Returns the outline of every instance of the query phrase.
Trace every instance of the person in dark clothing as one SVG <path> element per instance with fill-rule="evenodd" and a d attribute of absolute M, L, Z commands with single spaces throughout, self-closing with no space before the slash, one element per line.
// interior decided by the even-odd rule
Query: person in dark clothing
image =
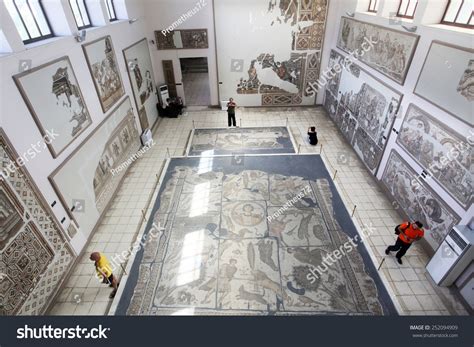
<path fill-rule="evenodd" d="M 234 126 L 236 126 L 236 122 L 235 113 L 236 104 L 233 99 L 234 98 L 230 98 L 228 103 L 227 104 L 228 121 L 228 125 L 229 127 Z"/>
<path fill-rule="evenodd" d="M 310 144 L 314 146 L 318 144 L 317 132 L 316 131 L 314 126 L 308 128 L 308 135 Z"/>
<path fill-rule="evenodd" d="M 163 105 L 164 109 L 164 110 L 166 117 L 169 117 L 174 118 L 175 116 L 175 111 L 172 106 L 171 103 L 171 99 L 169 98 L 167 98 Z"/>
<path fill-rule="evenodd" d="M 185 107 L 181 98 L 182 97 L 176 97 L 175 100 L 176 107 L 179 113 L 179 115 L 183 115 L 183 110 Z"/>
<path fill-rule="evenodd" d="M 176 118 L 179 116 L 177 115 L 182 115 L 183 106 L 181 100 L 178 98 L 169 98 L 166 100 L 165 107 L 165 113 L 167 117 Z"/>

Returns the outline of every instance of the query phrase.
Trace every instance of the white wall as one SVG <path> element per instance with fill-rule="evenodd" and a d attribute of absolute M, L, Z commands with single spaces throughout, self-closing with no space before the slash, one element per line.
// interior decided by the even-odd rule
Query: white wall
<path fill-rule="evenodd" d="M 80 87 L 93 122 L 61 155 L 54 159 L 48 150 L 44 149 L 33 159 L 26 163 L 26 167 L 49 204 L 56 201 L 53 211 L 59 220 L 66 219 L 63 225 L 66 229 L 70 222 L 66 212 L 48 180 L 48 176 L 62 163 L 105 118 L 89 71 L 81 45 L 73 36 L 65 36 L 43 41 L 30 45 L 23 45 L 15 27 L 2 19 L 9 19 L 2 1 L 0 7 L 2 22 L 2 30 L 13 52 L 0 57 L 0 107 L 1 125 L 18 153 L 23 154 L 41 139 L 41 135 L 14 82 L 12 76 L 18 73 L 20 63 L 24 60 L 31 61 L 32 67 L 38 66 L 63 56 L 69 56 Z M 122 16 L 126 8 L 129 18 L 142 18 L 131 25 L 128 20 L 119 21 L 99 27 L 88 29 L 86 43 L 106 35 L 111 35 L 115 51 L 126 93 L 133 100 L 133 96 L 122 52 L 123 49 L 145 37 L 144 9 L 142 1 L 134 1 L 122 2 L 118 5 Z M 71 242 L 78 253 L 81 249 L 89 236 L 80 231 Z M 68 18 L 69 27 L 75 28 L 74 20 L 70 12 L 67 16 L 63 14 L 60 19 Z M 138 115 L 133 105 L 139 129 Z M 63 9 L 70 10 L 69 6 Z M 48 84 L 45 88 L 51 88 Z"/>
<path fill-rule="evenodd" d="M 180 18 L 184 14 L 196 7 L 197 3 L 201 2 L 201 9 L 194 15 L 175 28 L 175 30 L 186 29 L 207 29 L 208 33 L 209 48 L 205 49 L 187 49 L 165 50 L 157 50 L 156 46 L 150 47 L 154 68 L 156 81 L 159 86 L 165 82 L 162 65 L 162 60 L 172 60 L 175 74 L 176 83 L 182 83 L 182 75 L 180 65 L 180 58 L 200 57 L 206 57 L 208 62 L 210 87 L 211 105 L 219 105 L 216 55 L 214 30 L 213 7 L 212 0 L 145 0 L 145 19 L 147 26 L 147 36 L 149 40 L 155 40 L 154 31 L 160 31 L 165 29 Z M 177 87 L 178 95 L 184 99 L 184 89 L 182 85 Z"/>
<path fill-rule="evenodd" d="M 473 30 L 461 29 L 435 24 L 440 22 L 447 0 L 419 0 L 418 8 L 414 20 L 403 20 L 402 24 L 409 27 L 415 24 L 418 28 L 415 34 L 420 35 L 420 39 L 404 85 L 400 85 L 362 62 L 356 62 L 371 74 L 403 94 L 400 116 L 395 121 L 394 128 L 400 130 L 407 109 L 410 102 L 415 104 L 460 134 L 466 137 L 470 135 L 469 131 L 473 128 L 428 102 L 413 94 L 416 83 L 432 41 L 437 40 L 464 47 L 472 48 L 474 40 Z M 381 0 L 378 13 L 374 14 L 360 11 L 367 9 L 368 1 L 362 0 L 339 0 L 331 2 L 329 10 L 322 66 L 324 71 L 328 64 L 330 51 L 334 49 L 345 55 L 346 53 L 338 49 L 336 45 L 341 16 L 347 16 L 346 12 L 355 13 L 355 19 L 403 31 L 400 24 L 395 23 L 388 18 L 398 0 Z M 467 224 L 474 214 L 474 207 L 472 206 L 466 211 L 438 184 L 431 178 L 427 183 L 462 219 L 460 224 Z M 385 151 L 377 177 L 381 178 L 391 150 L 396 149 L 417 173 L 421 173 L 422 168 L 395 143 L 396 135 L 392 132 Z M 322 104 L 324 92 L 318 94 L 317 103 Z"/>

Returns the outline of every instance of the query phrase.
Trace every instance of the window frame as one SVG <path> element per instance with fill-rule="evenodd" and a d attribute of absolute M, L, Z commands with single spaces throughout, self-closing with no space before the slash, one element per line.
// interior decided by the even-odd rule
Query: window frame
<path fill-rule="evenodd" d="M 414 19 L 414 16 L 416 12 L 419 1 L 417 0 L 408 0 L 408 3 L 405 12 L 405 14 L 400 14 L 401 7 L 403 3 L 403 0 L 400 0 L 399 6 L 398 8 L 396 17 L 410 19 Z M 412 16 L 406 14 L 410 5 L 411 1 L 416 1 L 416 3 L 415 7 L 413 11 L 413 15 L 410 15 Z"/>
<path fill-rule="evenodd" d="M 38 4 L 50 33 L 43 35 L 37 19 L 31 7 L 29 0 L 25 0 L 32 17 L 35 23 L 36 28 L 41 35 L 38 37 L 32 38 L 29 30 L 15 0 L 11 0 L 14 7 L 26 33 L 30 39 L 22 40 L 25 45 L 33 43 L 55 37 L 54 33 L 52 29 L 51 25 L 43 6 L 42 0 L 38 0 Z M 15 26 L 16 28 L 16 23 Z M 18 32 L 18 28 L 17 29 Z"/>
<path fill-rule="evenodd" d="M 378 9 L 378 0 L 370 0 L 369 3 L 369 4 L 367 12 L 373 13 L 377 13 Z M 374 4 L 373 9 L 372 11 L 371 9 L 371 5 Z"/>
<path fill-rule="evenodd" d="M 470 29 L 474 29 L 474 24 L 469 24 L 473 18 L 474 12 L 471 12 L 471 17 L 470 15 L 469 19 L 466 24 L 461 23 L 457 23 L 456 20 L 458 17 L 464 4 L 464 0 L 461 0 L 461 4 L 458 9 L 455 17 L 453 22 L 445 21 L 445 18 L 452 3 L 452 2 L 453 1 L 449 0 L 447 4 L 441 21 L 440 24 Z"/>
<path fill-rule="evenodd" d="M 115 7 L 114 0 L 110 0 L 105 0 L 105 3 L 109 20 L 109 22 L 113 22 L 118 20 L 117 13 Z M 109 1 L 111 1 L 110 2 L 114 16 L 112 19 L 110 15 L 111 13 L 109 6 Z"/>
<path fill-rule="evenodd" d="M 93 27 L 90 17 L 86 2 L 85 0 L 68 0 L 69 5 L 73 14 L 73 16 L 75 20 L 76 26 L 80 31 L 83 30 Z M 89 23 L 88 25 L 80 26 L 79 25 L 76 17 L 72 8 L 71 1 L 75 1 L 76 5 L 77 5 L 82 22 L 84 23 L 84 17 L 80 7 L 78 3 L 78 1 L 82 1 L 86 14 Z"/>

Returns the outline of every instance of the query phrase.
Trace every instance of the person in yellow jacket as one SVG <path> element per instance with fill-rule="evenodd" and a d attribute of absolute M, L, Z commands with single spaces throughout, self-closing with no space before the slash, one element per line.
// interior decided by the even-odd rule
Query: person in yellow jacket
<path fill-rule="evenodd" d="M 114 298 L 118 288 L 118 282 L 116 278 L 113 274 L 112 269 L 108 260 L 104 255 L 97 252 L 93 252 L 90 256 L 90 260 L 94 261 L 97 274 L 98 278 L 102 278 L 102 282 L 107 284 L 111 287 L 113 287 L 113 290 L 109 297 L 110 299 Z"/>

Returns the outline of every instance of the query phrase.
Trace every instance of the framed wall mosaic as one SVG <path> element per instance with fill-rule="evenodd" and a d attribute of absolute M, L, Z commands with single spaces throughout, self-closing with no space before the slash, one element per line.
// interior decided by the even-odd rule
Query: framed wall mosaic
<path fill-rule="evenodd" d="M 424 224 L 424 228 L 426 232 L 425 238 L 433 249 L 437 248 L 443 240 L 445 235 L 451 230 L 453 226 L 458 224 L 461 219 L 424 181 L 408 164 L 396 151 L 392 150 L 382 177 L 382 182 L 388 192 L 395 200 L 399 209 L 403 210 L 406 215 L 412 220 L 418 220 Z"/>
<path fill-rule="evenodd" d="M 157 48 L 159 50 L 182 49 L 205 49 L 209 48 L 208 38 L 208 34 L 207 29 L 187 29 L 183 30 L 174 30 L 163 34 L 162 31 L 155 31 L 155 36 Z"/>
<path fill-rule="evenodd" d="M 52 130 L 60 135 L 47 146 L 54 159 L 58 156 L 86 129 L 93 123 L 90 116 L 69 58 L 65 56 L 14 76 L 12 76 L 42 136 L 47 136 Z"/>
<path fill-rule="evenodd" d="M 208 34 L 207 29 L 187 29 L 185 30 L 180 30 L 181 38 L 183 49 L 205 49 L 209 48 L 208 39 Z"/>
<path fill-rule="evenodd" d="M 420 36 L 361 21 L 346 17 L 342 17 L 337 42 L 337 47 L 348 53 L 366 51 L 359 56 L 359 60 L 390 78 L 400 84 L 403 85 L 418 43 Z M 362 47 L 371 46 L 370 41 L 374 45 L 367 50 Z"/>
<path fill-rule="evenodd" d="M 470 125 L 474 125 L 474 49 L 452 45 L 447 43 L 437 41 L 433 41 L 431 45 L 413 93 L 464 122 Z"/>
<path fill-rule="evenodd" d="M 125 93 L 121 78 L 111 37 L 109 36 L 105 36 L 82 46 L 95 87 L 104 113 L 111 109 L 121 98 Z"/>
<path fill-rule="evenodd" d="M 326 90 L 324 106 L 329 115 L 334 121 L 344 136 L 354 149 L 372 174 L 376 175 L 397 113 L 402 99 L 403 95 L 382 82 L 354 63 L 350 64 L 345 64 L 345 56 L 332 49 L 330 57 L 329 68 L 334 69 L 336 65 L 340 66 L 339 72 L 328 83 Z"/>
<path fill-rule="evenodd" d="M 115 193 L 133 160 L 129 160 L 140 149 L 140 138 L 130 100 L 127 96 L 88 137 L 49 177 L 50 182 L 68 213 L 70 218 L 75 221 L 85 235 L 89 235 L 104 212 Z M 123 169 L 117 169 L 123 164 Z"/>
<path fill-rule="evenodd" d="M 415 105 L 410 103 L 396 142 L 404 149 L 466 210 L 467 210 L 474 200 L 474 184 L 473 180 L 474 174 L 474 170 L 471 144 L 462 136 Z"/>
<path fill-rule="evenodd" d="M 0 223 L 2 227 L 0 233 L 0 267 L 4 275 L 0 285 L 0 315 L 38 315 L 44 313 L 69 271 L 70 267 L 76 256 L 69 242 L 69 238 L 25 168 L 17 163 L 19 157 L 2 129 L 0 129 L 0 167 L 1 171 L 0 194 Z"/>
<path fill-rule="evenodd" d="M 145 38 L 122 50 L 124 56 L 136 106 L 139 114 L 142 130 L 154 125 L 158 117 L 158 113 L 156 105 L 159 101 L 156 92 L 156 86 L 151 58 L 147 39 Z"/>

